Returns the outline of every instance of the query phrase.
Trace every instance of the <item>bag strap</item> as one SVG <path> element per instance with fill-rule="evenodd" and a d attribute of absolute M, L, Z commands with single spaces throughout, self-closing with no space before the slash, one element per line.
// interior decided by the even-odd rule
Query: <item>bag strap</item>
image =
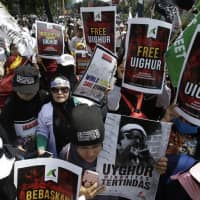
<path fill-rule="evenodd" d="M 132 104 L 126 97 L 125 95 L 121 93 L 121 96 L 124 101 L 130 110 L 132 114 L 135 110 L 135 108 Z"/>

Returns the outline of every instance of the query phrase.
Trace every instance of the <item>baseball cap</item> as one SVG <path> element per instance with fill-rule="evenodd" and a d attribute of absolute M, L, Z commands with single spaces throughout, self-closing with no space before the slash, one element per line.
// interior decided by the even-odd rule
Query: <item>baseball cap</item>
<path fill-rule="evenodd" d="M 15 74 L 13 78 L 13 89 L 15 92 L 26 93 L 34 93 L 38 91 L 39 89 L 39 73 L 38 69 L 29 63 L 24 65 L 23 65 L 19 67 L 15 70 Z"/>
<path fill-rule="evenodd" d="M 71 65 L 75 66 L 75 60 L 73 56 L 69 54 L 64 54 L 60 56 L 57 60 L 57 64 L 59 64 L 63 66 L 67 66 Z"/>
<path fill-rule="evenodd" d="M 102 114 L 100 110 L 101 109 L 96 106 L 89 106 L 86 104 L 79 104 L 79 105 L 75 107 L 72 111 L 72 115 L 71 122 L 73 130 L 73 134 L 72 134 L 70 139 L 71 143 L 76 145 L 83 146 L 92 145 L 100 143 L 102 143 L 104 139 L 104 124 Z"/>

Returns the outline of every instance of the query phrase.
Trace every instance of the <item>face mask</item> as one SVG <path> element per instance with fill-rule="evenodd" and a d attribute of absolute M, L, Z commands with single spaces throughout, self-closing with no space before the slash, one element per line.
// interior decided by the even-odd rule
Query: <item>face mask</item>
<path fill-rule="evenodd" d="M 179 118 L 176 118 L 171 121 L 173 122 L 175 126 L 179 133 L 180 132 L 182 134 L 189 134 L 193 135 L 198 133 L 198 128 L 197 126 L 191 125 L 190 124 L 183 121 Z"/>

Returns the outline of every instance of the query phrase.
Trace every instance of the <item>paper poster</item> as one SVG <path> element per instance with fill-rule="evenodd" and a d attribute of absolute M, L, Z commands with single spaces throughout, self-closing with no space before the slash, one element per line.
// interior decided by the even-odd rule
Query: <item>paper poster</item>
<path fill-rule="evenodd" d="M 38 53 L 41 57 L 53 59 L 55 58 L 55 59 L 60 56 L 64 53 L 64 40 L 63 29 L 61 25 L 53 23 L 38 21 L 36 21 L 36 35 L 37 41 Z"/>
<path fill-rule="evenodd" d="M 113 52 L 115 52 L 115 34 L 116 14 L 116 7 L 114 6 L 107 6 L 103 7 L 82 7 L 81 10 L 81 17 L 83 24 L 84 37 L 85 39 L 87 48 L 89 52 L 93 52 L 95 50 L 96 44 L 99 44 L 103 46 Z"/>
<path fill-rule="evenodd" d="M 112 81 L 115 74 L 117 61 L 116 58 L 113 53 L 104 47 L 99 45 L 98 44 L 89 64 L 87 70 L 80 81 L 78 85 L 73 92 L 73 95 L 87 98 L 99 104 L 101 104 L 104 98 L 106 90 L 110 85 Z"/>
<path fill-rule="evenodd" d="M 45 199 L 51 200 L 53 199 L 74 200 L 78 199 L 79 192 L 81 180 L 81 176 L 82 170 L 81 168 L 69 162 L 58 159 L 52 158 L 34 158 L 36 159 L 31 159 L 16 161 L 14 167 L 14 182 L 17 189 L 17 199 L 20 200 Z"/>
<path fill-rule="evenodd" d="M 132 200 L 141 200 L 143 199 L 154 200 L 156 193 L 159 180 L 159 173 L 154 168 L 154 163 L 162 156 L 164 156 L 167 147 L 169 135 L 171 128 L 171 123 L 167 123 L 149 120 L 140 119 L 116 114 L 108 113 L 105 122 L 105 138 L 103 144 L 103 149 L 98 158 L 97 163 L 97 171 L 100 176 L 100 182 L 106 185 L 106 190 L 102 195 L 120 196 Z"/>
<path fill-rule="evenodd" d="M 82 76 L 87 69 L 88 66 L 90 61 L 91 56 L 88 51 L 84 50 L 75 50 L 75 54 L 76 66 L 76 75 Z"/>
<path fill-rule="evenodd" d="M 193 124 L 199 126 L 200 122 L 200 66 L 200 46 L 199 48 L 200 40 L 200 26 L 198 25 L 196 30 L 193 36 L 192 40 L 188 49 L 187 55 L 184 64 L 184 66 L 181 73 L 177 90 L 175 102 L 177 104 L 176 111 L 187 120 Z"/>
<path fill-rule="evenodd" d="M 127 34 L 126 39 L 125 66 L 125 71 L 122 85 L 123 87 L 141 92 L 155 94 L 161 94 L 163 89 L 164 80 L 165 74 L 165 65 L 164 54 L 167 49 L 171 31 L 171 24 L 161 21 L 153 19 L 143 18 L 128 19 L 128 30 Z"/>

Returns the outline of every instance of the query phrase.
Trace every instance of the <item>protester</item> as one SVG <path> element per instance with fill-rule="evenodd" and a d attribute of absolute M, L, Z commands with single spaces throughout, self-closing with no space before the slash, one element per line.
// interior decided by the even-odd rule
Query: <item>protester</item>
<path fill-rule="evenodd" d="M 167 109 L 162 121 L 169 122 L 173 122 L 173 124 L 170 136 L 167 150 L 166 155 L 168 159 L 168 167 L 166 173 L 161 176 L 160 182 L 158 188 L 156 200 L 168 200 L 173 199 L 176 192 L 176 198 L 185 200 L 190 199 L 188 195 L 176 180 L 171 180 L 169 177 L 176 174 L 187 170 L 193 166 L 200 158 L 200 144 L 199 131 L 199 127 L 193 125 L 188 122 L 183 118 L 179 116 L 175 110 L 176 105 L 172 104 Z"/>
<path fill-rule="evenodd" d="M 158 120 L 162 118 L 164 114 L 165 110 L 165 107 L 169 105 L 170 99 L 170 92 L 166 92 L 165 101 L 166 103 L 161 102 L 157 103 L 159 96 L 159 100 L 161 99 L 160 96 L 152 94 L 145 94 L 135 91 L 128 89 L 122 87 L 122 82 L 124 71 L 124 62 L 122 59 L 122 62 L 118 64 L 117 72 L 116 76 L 117 80 L 113 92 L 112 90 L 109 95 L 112 95 L 112 91 L 114 94 L 113 98 L 108 97 L 108 108 L 110 112 L 115 112 L 124 115 L 143 118 L 147 118 L 153 120 Z M 117 93 L 114 92 L 116 91 Z"/>
<path fill-rule="evenodd" d="M 141 106 L 140 114 L 135 115 L 135 111 L 137 111 L 138 98 L 141 95 L 136 92 L 122 88 L 121 89 L 121 93 L 119 89 L 118 92 L 119 94 L 115 96 L 118 100 L 120 95 L 121 96 L 120 102 L 114 104 L 117 109 L 117 113 L 128 115 L 141 118 L 147 118 L 155 120 L 161 120 L 168 122 L 173 121 L 174 125 L 172 131 L 176 128 L 175 133 L 170 135 L 170 138 L 174 140 L 175 143 L 181 142 L 179 138 L 174 136 L 174 134 L 177 134 L 177 129 L 182 130 L 186 135 L 186 130 L 191 132 L 196 140 L 198 137 L 198 127 L 193 126 L 184 124 L 182 120 L 180 122 L 180 117 L 177 118 L 177 113 L 172 109 L 168 106 L 170 102 L 174 95 L 170 96 L 170 92 L 169 83 L 168 86 L 166 81 L 165 89 L 167 89 L 165 93 L 165 98 L 161 95 L 148 95 L 144 94 L 144 98 Z M 179 191 L 181 187 L 180 184 L 177 184 L 177 181 L 170 181 L 170 176 L 179 172 L 185 170 L 189 169 L 196 161 L 197 157 L 195 159 L 189 155 L 183 154 L 183 150 L 184 151 L 188 152 L 192 151 L 194 153 L 194 149 L 192 150 L 191 147 L 188 149 L 177 147 L 182 151 L 181 155 L 176 148 L 176 152 L 174 151 L 176 147 L 169 142 L 169 146 L 166 157 L 162 159 L 164 159 L 166 163 L 163 165 L 167 166 L 167 169 L 163 176 L 161 176 L 156 197 L 156 200 L 168 200 L 174 198 L 174 194 L 176 191 L 176 196 L 181 198 L 177 199 L 183 199 L 189 196 L 185 193 L 181 192 L 183 189 Z M 124 70 L 123 65 L 118 65 L 118 75 L 117 86 L 121 86 L 121 80 L 123 76 Z M 190 146 L 194 146 L 194 144 L 200 144 L 199 140 L 195 142 Z M 173 152 L 173 154 L 169 154 L 169 151 Z M 200 154 L 196 151 L 195 155 Z M 196 149 L 200 149 L 198 145 Z M 166 112 L 166 107 L 168 108 Z M 124 95 L 125 98 L 122 97 Z"/>
<path fill-rule="evenodd" d="M 47 90 L 49 89 L 49 85 L 51 80 L 55 75 L 57 70 L 57 64 L 56 59 L 43 58 L 38 56 L 37 57 L 37 63 L 39 67 L 41 76 L 40 79 L 40 84 L 41 82 L 40 87 L 42 89 Z"/>
<path fill-rule="evenodd" d="M 119 23 L 121 24 L 117 25 L 116 36 L 115 35 L 116 39 L 116 52 L 118 52 L 121 46 L 121 44 L 124 39 L 126 35 L 126 31 L 124 30 L 124 26 L 125 27 L 123 23 Z"/>
<path fill-rule="evenodd" d="M 13 93 L 8 99 L 4 107 L 0 116 L 0 120 L 2 124 L 8 135 L 9 143 L 13 144 L 26 151 L 28 156 L 32 157 L 36 153 L 35 142 L 35 132 L 37 124 L 37 116 L 43 103 L 47 101 L 48 97 L 46 93 L 39 91 L 39 71 L 29 63 L 19 67 L 15 70 L 15 74 L 13 80 L 12 87 L 13 85 Z"/>
<path fill-rule="evenodd" d="M 74 53 L 76 49 L 77 43 L 82 42 L 83 42 L 83 27 L 80 25 L 78 25 L 76 34 L 74 35 L 76 36 L 73 36 L 70 42 L 70 49 L 73 54 L 74 54 Z"/>
<path fill-rule="evenodd" d="M 69 36 L 66 29 L 65 31 L 64 29 L 64 53 L 69 54 L 71 53 L 69 45 L 70 40 Z"/>
<path fill-rule="evenodd" d="M 72 90 L 73 90 L 73 89 L 77 82 L 77 79 L 75 74 L 76 72 L 76 68 L 75 70 L 76 65 L 75 60 L 73 56 L 69 54 L 64 54 L 58 58 L 57 61 L 58 66 L 57 69 L 57 73 L 61 74 L 68 78 L 69 79 Z"/>
<path fill-rule="evenodd" d="M 96 106 L 89 106 L 86 104 L 81 104 L 72 110 L 72 115 L 71 122 L 73 129 L 73 133 L 70 138 L 70 143 L 65 146 L 62 150 L 60 154 L 60 158 L 71 162 L 83 168 L 83 174 L 86 169 L 96 171 L 96 164 L 97 158 L 99 154 L 102 149 L 104 137 L 104 126 L 103 117 L 100 109 Z M 82 185 L 81 187 L 80 194 L 85 195 L 86 199 L 110 199 L 112 200 L 123 199 L 123 198 L 108 196 L 110 197 L 104 196 L 99 197 L 94 197 L 99 194 L 106 189 L 105 187 L 100 185 L 100 186 L 95 182 L 93 185 L 87 188 Z M 167 160 L 165 158 L 161 158 L 156 164 L 156 168 L 161 174 L 165 172 Z"/>
<path fill-rule="evenodd" d="M 65 146 L 69 141 L 69 137 L 72 131 L 70 120 L 70 116 L 73 109 L 78 103 L 77 99 L 71 96 L 71 88 L 69 80 L 65 76 L 59 75 L 55 75 L 55 77 L 51 80 L 50 85 L 51 101 L 43 106 L 38 116 L 38 124 L 36 132 L 37 136 L 37 147 L 38 155 L 41 156 L 47 151 L 53 153 L 53 156 L 56 157 L 64 145 Z"/>
<path fill-rule="evenodd" d="M 101 111 L 98 107 L 94 106 L 89 106 L 86 104 L 81 104 L 75 108 L 72 112 L 72 117 L 71 121 L 73 129 L 73 133 L 70 138 L 71 143 L 64 147 L 60 155 L 61 159 L 67 160 L 83 168 L 83 172 L 88 169 L 95 171 L 96 167 L 96 160 L 98 155 L 102 149 L 102 143 L 104 139 L 104 124 L 102 116 Z M 93 185 L 87 188 L 82 185 L 80 191 L 80 195 L 85 195 L 86 199 L 93 199 L 94 197 L 105 189 L 103 185 L 99 186 L 95 182 Z"/>
<path fill-rule="evenodd" d="M 14 70 L 15 69 L 22 65 L 26 62 L 27 62 L 27 61 L 26 57 L 22 57 L 19 52 L 18 49 L 15 44 L 11 43 L 10 46 L 10 55 L 9 55 L 5 64 L 5 69 L 6 75 L 12 74 Z"/>
<path fill-rule="evenodd" d="M 25 63 L 26 59 L 25 57 L 20 56 L 20 55 L 15 45 L 11 43 L 10 48 L 10 54 L 8 57 L 6 51 L 4 48 L 1 48 L 0 55 L 0 108 L 2 109 L 4 106 L 7 99 L 12 93 L 12 81 L 14 74 L 14 70 L 24 63 Z"/>

